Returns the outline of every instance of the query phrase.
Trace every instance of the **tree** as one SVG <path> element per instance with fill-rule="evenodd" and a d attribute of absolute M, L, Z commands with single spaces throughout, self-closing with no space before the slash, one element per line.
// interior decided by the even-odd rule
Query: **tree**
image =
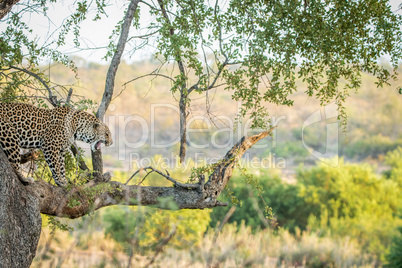
<path fill-rule="evenodd" d="M 112 57 L 105 85 L 104 94 L 97 113 L 98 118 L 104 117 L 114 92 L 114 80 L 124 50 L 137 50 L 146 45 L 156 46 L 155 56 L 170 70 L 167 74 L 158 70 L 132 79 L 127 84 L 146 76 L 152 76 L 170 81 L 172 94 L 178 94 L 180 115 L 180 160 L 185 160 L 187 117 L 194 93 L 205 94 L 208 108 L 208 92 L 213 89 L 231 91 L 233 99 L 242 103 L 238 119 L 250 117 L 255 128 L 269 129 L 269 114 L 264 106 L 265 102 L 291 106 L 293 102 L 290 95 L 297 90 L 295 81 L 300 78 L 307 86 L 306 93 L 319 99 L 322 105 L 334 100 L 338 106 L 341 122 L 345 125 L 347 116 L 343 104 L 350 90 L 359 89 L 361 72 L 373 73 L 378 79 L 377 84 L 381 86 L 393 77 L 401 57 L 401 17 L 392 13 L 389 3 L 383 0 L 349 1 L 328 0 L 322 1 L 259 1 L 255 0 L 245 1 L 232 0 L 222 7 L 218 1 L 211 5 L 204 1 L 181 1 L 159 0 L 155 2 L 131 0 L 124 17 L 110 37 L 111 41 L 106 58 Z M 100 153 L 92 154 L 95 179 L 84 185 L 69 190 L 38 181 L 30 186 L 22 187 L 11 172 L 4 155 L 0 152 L 1 172 L 0 189 L 5 192 L 1 196 L 2 208 L 1 217 L 2 241 L 10 241 L 0 252 L 1 258 L 11 261 L 15 253 L 7 250 L 26 251 L 28 256 L 33 256 L 38 235 L 39 213 L 74 218 L 82 216 L 95 209 L 119 203 L 134 205 L 140 203 L 144 205 L 159 204 L 158 197 L 173 197 L 179 208 L 204 208 L 224 205 L 217 198 L 229 180 L 236 162 L 243 153 L 260 139 L 268 135 L 270 131 L 265 131 L 260 134 L 242 139 L 216 164 L 208 166 L 192 176 L 198 184 L 181 184 L 167 174 L 150 167 L 144 168 L 150 172 L 156 172 L 174 183 L 175 187 L 152 187 L 130 186 L 111 181 L 108 173 L 103 174 L 102 158 Z M 57 40 L 38 47 L 27 23 L 22 18 L 33 11 L 45 14 L 52 1 L 35 1 L 31 2 L 3 1 L 0 7 L 0 13 L 6 26 L 0 36 L 0 47 L 2 54 L 0 58 L 1 99 L 28 101 L 32 95 L 46 100 L 49 105 L 56 106 L 64 103 L 75 106 L 77 101 L 68 89 L 51 83 L 39 67 L 41 60 L 50 59 L 64 64 L 75 70 L 74 62 L 57 50 L 72 33 L 75 46 L 80 47 L 80 35 L 79 26 L 95 5 L 95 21 L 105 15 L 106 0 L 91 2 L 84 0 L 75 2 L 76 10 L 64 22 L 59 31 Z M 15 238 L 23 220 L 35 218 L 31 244 L 25 250 L 17 246 L 28 233 Z M 381 56 L 390 56 L 393 71 L 378 63 Z M 155 19 L 145 26 L 140 19 L 147 13 Z M 25 201 L 32 207 L 22 210 L 12 206 Z M 136 46 L 126 48 L 129 37 L 141 43 Z M 3 220 L 7 217 L 17 218 L 21 221 L 11 225 Z M 20 267 L 28 267 L 32 259 L 18 260 Z M 130 28 L 135 30 L 138 35 L 130 36 Z M 47 105 L 43 101 L 35 101 L 41 105 Z M 88 170 L 83 163 L 80 168 Z"/>

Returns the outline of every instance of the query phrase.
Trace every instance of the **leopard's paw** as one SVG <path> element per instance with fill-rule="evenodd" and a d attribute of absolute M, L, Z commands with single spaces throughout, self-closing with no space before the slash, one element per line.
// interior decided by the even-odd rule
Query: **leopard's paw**
<path fill-rule="evenodd" d="M 27 177 L 26 180 L 28 184 L 33 184 L 34 182 L 34 178 L 30 177 Z"/>
<path fill-rule="evenodd" d="M 27 185 L 35 183 L 34 182 L 34 178 L 30 177 L 24 178 L 26 177 L 20 176 L 19 177 L 19 178 L 23 185 Z"/>

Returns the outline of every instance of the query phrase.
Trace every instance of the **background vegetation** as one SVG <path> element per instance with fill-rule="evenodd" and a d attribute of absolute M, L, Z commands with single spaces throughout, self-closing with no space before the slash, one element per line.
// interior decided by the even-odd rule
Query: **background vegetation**
<path fill-rule="evenodd" d="M 130 260 L 138 266 L 155 265 L 204 267 L 210 265 L 229 267 L 256 266 L 286 267 L 293 266 L 322 267 L 368 267 L 388 265 L 392 267 L 401 267 L 402 209 L 402 150 L 400 117 L 401 112 L 400 96 L 396 90 L 399 81 L 382 90 L 369 86 L 352 96 L 347 104 L 349 123 L 347 133 L 327 133 L 331 135 L 339 134 L 339 158 L 331 158 L 333 165 L 329 165 L 313 158 L 302 142 L 302 134 L 306 145 L 317 150 L 325 149 L 325 127 L 317 123 L 301 131 L 302 121 L 318 108 L 318 104 L 303 94 L 294 94 L 296 109 L 286 109 L 270 106 L 277 117 L 284 115 L 286 119 L 279 121 L 276 137 L 266 140 L 266 149 L 253 149 L 241 166 L 247 167 L 255 159 L 269 158 L 277 163 L 270 166 L 249 169 L 258 180 L 263 190 L 260 197 L 247 182 L 245 175 L 237 170 L 221 200 L 230 202 L 228 207 L 200 211 L 196 210 L 174 211 L 176 205 L 169 200 L 162 200 L 171 211 L 140 207 L 110 207 L 78 220 L 61 222 L 75 230 L 51 232 L 54 222 L 44 217 L 45 226 L 33 267 L 125 267 Z M 119 159 L 119 145 L 113 148 L 105 148 L 105 170 L 113 170 L 114 180 L 125 182 L 139 164 L 130 160 L 129 155 L 136 152 L 142 158 L 148 157 L 161 168 L 167 168 L 173 177 L 187 179 L 191 172 L 190 168 L 198 165 L 195 159 L 187 162 L 187 166 L 175 169 L 166 164 L 172 159 L 171 154 L 177 147 L 156 150 L 148 143 L 137 149 L 127 149 L 123 158 Z M 140 115 L 148 121 L 151 103 L 171 102 L 171 96 L 160 94 L 156 87 L 165 85 L 154 84 L 151 90 L 145 81 L 143 86 L 136 84 L 136 94 L 122 93 L 124 97 L 115 99 L 111 115 Z M 83 62 L 80 85 L 75 85 L 76 89 L 95 99 L 100 86 L 96 84 L 104 70 L 105 66 Z M 177 121 L 164 116 L 155 118 L 160 124 L 157 132 L 157 143 L 172 139 L 178 134 L 174 125 Z M 135 122 L 126 125 L 123 133 L 117 124 L 113 127 L 116 141 L 123 136 L 133 140 L 141 134 Z M 152 68 L 152 61 L 129 65 L 123 64 L 122 74 L 135 72 L 138 68 Z M 230 114 L 234 109 L 226 103 L 228 97 L 224 95 L 215 100 L 212 108 L 217 107 Z M 208 148 L 199 150 L 207 160 L 222 153 L 225 149 Z M 143 181 L 144 185 L 170 185 L 159 177 L 151 175 Z M 61 66 L 52 66 L 50 71 L 57 79 L 69 81 Z M 193 136 L 200 141 L 210 141 L 214 126 L 211 130 Z M 266 220 L 263 212 L 265 205 L 271 206 L 275 221 Z M 204 111 L 194 103 L 191 107 L 193 116 Z M 225 143 L 231 136 L 227 133 L 221 133 L 220 142 Z M 224 217 L 234 205 L 236 209 L 227 222 Z M 129 183 L 139 183 L 145 174 L 138 179 Z M 285 162 L 284 166 L 277 165 L 280 160 Z M 365 79 L 371 79 L 370 75 L 365 75 Z M 226 224 L 220 229 L 222 220 Z"/>

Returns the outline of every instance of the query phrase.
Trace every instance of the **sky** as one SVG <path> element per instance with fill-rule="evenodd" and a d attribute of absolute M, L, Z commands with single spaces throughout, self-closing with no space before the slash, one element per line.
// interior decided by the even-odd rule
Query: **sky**
<path fill-rule="evenodd" d="M 83 50 L 76 49 L 71 38 L 66 40 L 66 45 L 60 48 L 60 51 L 71 56 L 76 55 L 88 61 L 107 64 L 103 58 L 106 53 L 106 47 L 109 42 L 109 37 L 116 25 L 123 17 L 129 2 L 127 1 L 111 0 L 105 10 L 108 15 L 97 21 L 92 21 L 93 16 L 83 22 L 81 28 L 81 38 L 80 42 Z M 64 18 L 73 11 L 71 1 L 63 0 L 53 4 L 48 11 L 49 19 L 40 14 L 30 14 L 24 19 L 33 30 L 39 44 L 42 44 L 57 39 L 57 34 L 51 34 L 57 29 L 58 25 L 62 25 Z M 152 51 L 144 52 L 142 49 L 141 54 L 137 53 L 127 52 L 123 55 L 123 59 L 128 62 L 131 62 L 151 57 Z M 393 11 L 402 14 L 402 10 L 398 10 L 398 6 L 402 3 L 402 0 L 391 0 L 390 2 Z M 152 18 L 142 16 L 140 21 L 148 24 Z M 132 27 L 130 31 L 130 36 L 141 34 L 136 33 Z M 0 25 L 0 31 L 5 26 Z M 97 47 L 102 49 L 93 49 Z M 142 13 L 147 15 L 147 12 Z M 144 10 L 143 4 L 142 9 Z"/>

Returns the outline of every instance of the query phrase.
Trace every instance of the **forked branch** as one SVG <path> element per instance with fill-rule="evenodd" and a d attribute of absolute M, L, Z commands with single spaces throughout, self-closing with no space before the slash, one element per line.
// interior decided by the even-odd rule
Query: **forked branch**
<path fill-rule="evenodd" d="M 271 133 L 272 129 L 250 137 L 244 137 L 228 151 L 226 155 L 215 165 L 212 173 L 209 177 L 207 182 L 204 185 L 204 175 L 200 174 L 198 178 L 199 183 L 195 184 L 182 184 L 170 177 L 171 176 L 151 167 L 147 167 L 147 170 L 155 172 L 173 182 L 176 187 L 161 187 L 129 185 L 114 181 L 110 181 L 110 175 L 105 173 L 103 182 L 97 181 L 92 181 L 82 186 L 68 190 L 65 188 L 53 186 L 43 181 L 38 181 L 33 184 L 25 187 L 30 191 L 39 196 L 40 203 L 40 212 L 44 214 L 72 218 L 80 217 L 100 208 L 117 204 L 128 205 L 152 205 L 163 207 L 163 203 L 161 200 L 168 198 L 173 200 L 180 209 L 201 209 L 228 205 L 217 200 L 218 197 L 230 179 L 236 162 L 241 158 L 244 153 L 258 141 Z"/>

